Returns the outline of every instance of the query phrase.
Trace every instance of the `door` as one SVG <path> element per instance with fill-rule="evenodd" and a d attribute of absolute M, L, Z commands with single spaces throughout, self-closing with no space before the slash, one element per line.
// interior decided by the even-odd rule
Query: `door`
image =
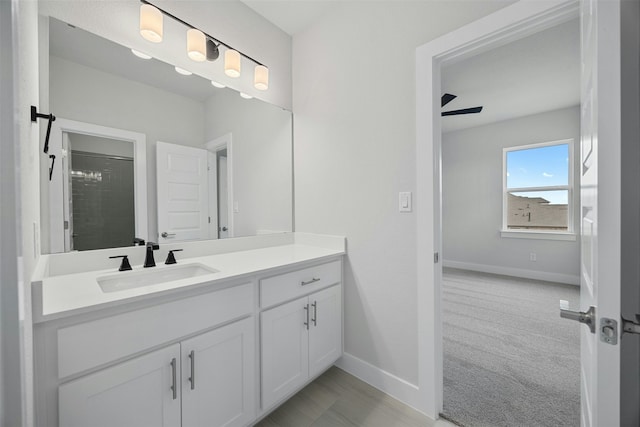
<path fill-rule="evenodd" d="M 309 313 L 308 298 L 304 297 L 261 313 L 262 373 L 262 409 L 268 409 L 273 405 L 305 383 L 308 378 L 308 331 Z"/>
<path fill-rule="evenodd" d="M 582 0 L 581 6 L 582 71 L 581 86 L 581 279 L 580 311 L 587 311 L 591 306 L 595 307 L 595 334 L 586 326 L 581 327 L 581 425 L 586 426 L 610 426 L 619 425 L 620 380 L 619 344 L 612 345 L 600 339 L 601 322 L 603 318 L 620 321 L 620 55 L 620 0 L 601 2 L 594 0 Z"/>
<path fill-rule="evenodd" d="M 208 238 L 208 203 L 207 172 L 207 150 L 161 142 L 157 142 L 157 182 L 159 243 L 167 242 L 204 239 Z"/>
<path fill-rule="evenodd" d="M 217 169 L 218 173 L 217 179 L 218 185 L 218 225 L 219 223 L 218 234 L 219 238 L 226 238 L 230 237 L 229 230 L 229 221 L 228 184 L 227 155 L 221 155 L 220 152 L 217 153 L 218 165 Z"/>
<path fill-rule="evenodd" d="M 207 157 L 208 165 L 207 169 L 208 177 L 208 189 L 209 211 L 208 221 L 209 225 L 209 239 L 218 239 L 218 204 L 217 197 L 218 199 L 217 180 L 217 158 L 216 153 L 207 150 Z"/>
<path fill-rule="evenodd" d="M 114 427 L 180 427 L 181 421 L 180 392 L 177 388 L 180 362 L 180 346 L 176 344 L 171 346 L 66 383 L 59 387 L 59 418 L 61 427 Z"/>
<path fill-rule="evenodd" d="M 341 300 L 341 286 L 337 285 L 318 292 L 309 296 L 310 316 L 309 343 L 309 375 L 312 377 L 320 373 L 329 367 L 340 357 L 342 350 L 342 341 Z"/>
<path fill-rule="evenodd" d="M 209 426 L 224 427 L 239 427 L 247 425 L 255 416 L 255 405 L 254 401 L 255 379 L 254 318 L 248 318 L 198 336 L 181 343 L 182 353 L 182 401 L 183 427 Z"/>

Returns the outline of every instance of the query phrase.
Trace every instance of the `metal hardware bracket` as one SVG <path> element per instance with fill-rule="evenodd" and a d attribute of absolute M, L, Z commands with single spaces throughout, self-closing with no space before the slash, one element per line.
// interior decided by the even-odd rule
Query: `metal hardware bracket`
<path fill-rule="evenodd" d="M 613 345 L 617 345 L 618 339 L 618 326 L 617 321 L 612 319 L 606 318 L 600 318 L 600 341 Z"/>
<path fill-rule="evenodd" d="M 622 318 L 622 333 L 640 334 L 640 315 L 636 314 L 636 322 Z"/>
<path fill-rule="evenodd" d="M 37 113 L 37 106 L 31 106 L 30 117 L 32 122 L 36 122 L 38 118 L 48 119 L 48 123 L 43 152 L 48 155 L 49 145 L 49 141 L 52 123 L 57 118 L 53 114 L 49 114 Z"/>

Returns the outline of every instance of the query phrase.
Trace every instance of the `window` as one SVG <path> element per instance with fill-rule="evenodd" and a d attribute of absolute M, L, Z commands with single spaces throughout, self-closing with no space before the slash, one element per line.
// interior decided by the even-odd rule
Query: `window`
<path fill-rule="evenodd" d="M 566 234 L 573 233 L 572 211 L 573 189 L 572 169 L 573 147 L 573 139 L 503 149 L 503 237 L 530 237 L 525 234 L 545 233 L 550 234 Z"/>

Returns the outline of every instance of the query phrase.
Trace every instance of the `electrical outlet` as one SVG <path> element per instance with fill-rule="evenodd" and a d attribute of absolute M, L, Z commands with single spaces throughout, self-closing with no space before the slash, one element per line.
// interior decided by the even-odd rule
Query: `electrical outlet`
<path fill-rule="evenodd" d="M 530 261 L 534 261 L 533 262 L 537 261 L 537 254 L 535 252 L 531 252 L 530 255 Z"/>

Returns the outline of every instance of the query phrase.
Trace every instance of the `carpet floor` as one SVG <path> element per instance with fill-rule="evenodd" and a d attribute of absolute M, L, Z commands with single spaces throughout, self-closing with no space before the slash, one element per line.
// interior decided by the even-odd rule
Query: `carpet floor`
<path fill-rule="evenodd" d="M 462 426 L 469 427 L 507 426 L 511 427 L 540 426 L 580 426 L 580 366 L 579 323 L 559 318 L 559 299 L 567 300 L 573 308 L 579 305 L 579 288 L 575 286 L 446 268 L 444 272 L 442 296 L 443 304 L 444 382 L 444 416 Z"/>

